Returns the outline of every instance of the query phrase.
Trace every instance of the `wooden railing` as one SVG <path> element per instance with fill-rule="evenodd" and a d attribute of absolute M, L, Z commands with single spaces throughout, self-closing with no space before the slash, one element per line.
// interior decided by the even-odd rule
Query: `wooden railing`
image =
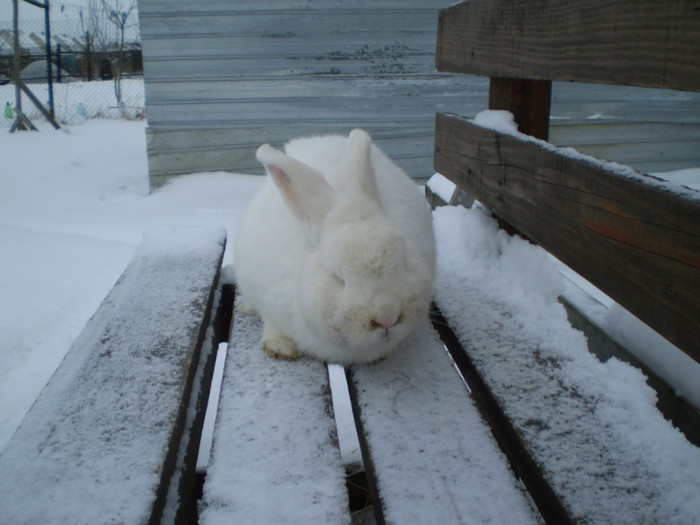
<path fill-rule="evenodd" d="M 482 128 L 461 117 L 440 113 L 436 120 L 435 168 L 523 235 L 549 251 L 700 363 L 700 193 L 680 188 L 669 188 L 657 179 L 622 166 L 578 155 L 545 143 Z M 442 71 L 477 74 L 491 77 L 489 108 L 511 110 L 521 132 L 547 140 L 552 79 L 700 91 L 700 5 L 697 1 L 563 0 L 471 0 L 440 11 L 436 65 Z"/>

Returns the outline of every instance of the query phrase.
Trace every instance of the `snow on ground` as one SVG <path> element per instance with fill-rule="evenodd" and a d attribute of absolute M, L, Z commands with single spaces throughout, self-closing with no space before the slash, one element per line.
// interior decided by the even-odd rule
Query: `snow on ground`
<path fill-rule="evenodd" d="M 3 248 L 0 262 L 0 448 L 5 444 L 73 341 L 126 266 L 147 228 L 160 225 L 216 226 L 229 229 L 229 239 L 246 202 L 263 181 L 260 177 L 219 173 L 193 175 L 177 181 L 152 195 L 148 196 L 145 121 L 91 120 L 79 126 L 59 131 L 39 122 L 40 132 L 0 133 L 0 244 Z M 233 262 L 227 251 L 225 265 Z"/>
<path fill-rule="evenodd" d="M 126 78 L 121 80 L 122 104 L 120 109 L 115 96 L 115 86 L 113 80 L 99 81 L 74 81 L 53 85 L 54 107 L 56 118 L 60 124 L 80 124 L 95 117 L 106 118 L 119 118 L 123 116 L 133 118 L 143 114 L 144 102 L 144 84 L 142 78 Z M 0 105 L 3 109 L 8 102 L 14 108 L 16 103 L 15 96 L 15 88 L 13 84 L 8 84 L 0 87 Z M 49 96 L 47 84 L 37 84 L 31 83 L 29 88 L 39 100 L 49 109 Z M 43 119 L 40 112 L 27 98 L 23 96 L 23 112 L 33 121 L 37 119 Z M 0 129 L 9 128 L 13 121 L 0 116 Z"/>

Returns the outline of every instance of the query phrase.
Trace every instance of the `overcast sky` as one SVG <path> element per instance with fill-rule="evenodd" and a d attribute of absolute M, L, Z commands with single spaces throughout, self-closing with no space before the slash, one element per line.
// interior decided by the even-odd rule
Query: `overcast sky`
<path fill-rule="evenodd" d="M 84 0 L 48 0 L 51 7 L 51 20 L 57 20 L 69 19 L 74 20 L 79 18 L 79 12 L 82 6 L 84 9 L 88 3 Z M 20 0 L 20 20 L 27 20 L 44 19 L 44 10 L 30 4 Z M 12 0 L 0 0 L 0 22 L 12 21 Z"/>

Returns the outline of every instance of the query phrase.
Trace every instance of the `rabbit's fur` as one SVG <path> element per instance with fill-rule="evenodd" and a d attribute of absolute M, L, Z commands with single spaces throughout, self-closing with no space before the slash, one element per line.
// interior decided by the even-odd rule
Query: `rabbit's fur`
<path fill-rule="evenodd" d="M 259 312 L 263 322 L 262 347 L 270 356 L 293 359 L 303 352 L 325 361 L 345 364 L 372 362 L 390 353 L 426 315 L 431 301 L 435 268 L 435 244 L 429 207 L 416 184 L 377 147 L 366 132 L 356 129 L 347 137 L 333 135 L 296 139 L 287 144 L 284 153 L 266 144 L 257 149 L 257 157 L 269 174 L 266 184 L 251 201 L 238 230 L 234 245 L 235 271 L 238 288 L 248 310 Z"/>

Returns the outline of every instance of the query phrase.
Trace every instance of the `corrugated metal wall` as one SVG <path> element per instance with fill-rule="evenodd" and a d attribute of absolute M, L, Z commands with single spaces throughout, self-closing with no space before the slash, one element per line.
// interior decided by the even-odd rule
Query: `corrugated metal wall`
<path fill-rule="evenodd" d="M 197 171 L 224 170 L 251 173 L 261 173 L 253 152 L 264 141 L 278 145 L 295 136 L 333 132 L 346 133 L 354 127 L 365 127 L 393 159 L 415 178 L 431 175 L 435 112 L 447 111 L 470 116 L 487 107 L 488 79 L 437 74 L 434 59 L 438 10 L 450 3 L 443 0 L 318 0 L 295 1 L 207 0 L 139 0 L 139 6 L 146 87 L 149 168 L 152 188 L 162 185 L 170 176 Z M 652 98 L 661 98 L 661 110 L 649 99 L 650 90 L 559 84 L 554 89 L 552 141 L 625 162 L 643 152 L 648 158 L 637 167 L 641 169 L 667 169 L 670 153 L 654 153 L 654 127 L 662 116 L 674 115 L 665 129 L 665 140 L 676 145 L 675 157 L 695 157 L 689 164 L 699 166 L 700 96 L 681 94 L 669 102 L 654 89 Z M 600 127 L 634 113 L 635 120 L 650 123 L 650 134 L 635 140 L 644 145 L 615 158 L 624 133 L 641 134 L 640 126 Z M 674 160 L 672 167 L 687 167 Z"/>
<path fill-rule="evenodd" d="M 550 124 L 550 141 L 557 145 L 573 147 L 582 152 L 629 165 L 642 172 L 653 173 L 700 166 L 700 93 L 628 87 L 555 82 L 552 91 L 552 106 Z"/>
<path fill-rule="evenodd" d="M 483 79 L 459 78 L 436 74 L 434 62 L 438 9 L 446 4 L 443 0 L 333 0 L 293 1 L 207 0 L 195 2 L 179 0 L 140 0 L 139 4 L 147 99 L 149 163 L 152 185 L 158 187 L 166 176 L 186 172 L 222 169 L 244 172 L 261 172 L 252 154 L 262 142 L 280 144 L 295 136 L 332 132 L 347 133 L 354 127 L 365 127 L 382 147 L 411 175 L 425 177 L 432 173 L 432 148 L 435 112 L 459 109 L 474 103 L 473 113 L 487 104 L 487 84 Z"/>

